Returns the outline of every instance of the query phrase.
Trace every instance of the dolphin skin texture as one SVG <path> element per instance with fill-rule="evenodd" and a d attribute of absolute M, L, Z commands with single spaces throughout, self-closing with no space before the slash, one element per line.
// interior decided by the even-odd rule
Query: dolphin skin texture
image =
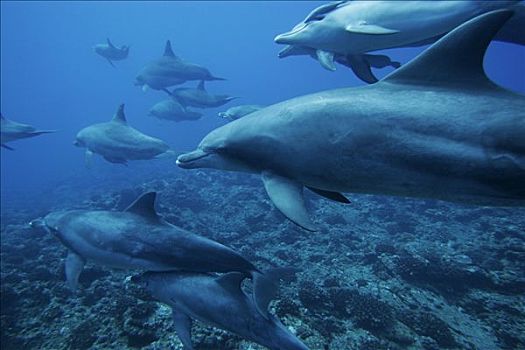
<path fill-rule="evenodd" d="M 237 272 L 228 273 L 218 277 L 213 275 L 182 272 L 148 272 L 132 277 L 131 281 L 144 287 L 155 298 L 171 307 L 175 329 L 186 350 L 192 350 L 191 332 L 192 318 L 209 325 L 230 331 L 244 338 L 255 342 L 273 350 L 307 350 L 308 348 L 283 325 L 278 318 L 273 315 L 267 318 L 262 316 L 258 311 L 251 297 L 244 292 L 241 287 L 243 275 Z"/>
<path fill-rule="evenodd" d="M 128 160 L 145 160 L 152 159 L 160 155 L 169 151 L 169 147 L 164 141 L 144 134 L 128 125 L 126 119 L 124 112 L 124 105 L 121 104 L 110 122 L 94 124 L 85 128 L 78 132 L 74 145 L 86 148 L 86 161 L 88 164 L 93 153 L 97 153 L 109 162 L 119 164 L 127 164 Z"/>
<path fill-rule="evenodd" d="M 151 88 L 157 90 L 163 90 L 174 85 L 178 85 L 190 80 L 224 80 L 223 78 L 215 77 L 204 67 L 186 61 L 175 55 L 172 49 L 169 39 L 166 43 L 164 53 L 162 57 L 147 64 L 137 75 L 135 81 L 135 85 L 140 86 L 144 89 Z"/>
<path fill-rule="evenodd" d="M 525 4 L 519 0 L 491 1 L 465 0 L 464 1 L 335 1 L 316 8 L 300 23 L 289 32 L 278 35 L 275 39 L 276 43 L 289 45 L 278 55 L 282 57 L 294 55 L 308 55 L 318 60 L 323 67 L 329 70 L 335 70 L 334 61 L 350 67 L 361 80 L 371 84 L 377 81 L 371 72 L 369 67 L 378 67 L 361 55 L 368 52 L 389 48 L 410 47 L 431 44 L 453 29 L 466 21 L 484 13 L 499 9 L 511 9 L 517 13 L 493 39 L 525 45 Z M 397 66 L 398 62 L 393 62 L 392 66 Z"/>
<path fill-rule="evenodd" d="M 260 308 L 262 315 L 267 315 L 267 303 L 274 297 L 276 282 L 271 274 L 263 274 L 255 266 L 233 250 L 219 243 L 184 230 L 168 223 L 161 218 L 155 210 L 156 192 L 149 192 L 140 197 L 123 211 L 76 210 L 53 212 L 41 219 L 36 219 L 29 224 L 33 227 L 41 227 L 56 236 L 69 251 L 66 261 L 66 276 L 68 286 L 73 290 L 77 289 L 79 276 L 87 260 L 97 264 L 122 269 L 135 269 L 147 271 L 161 271 L 182 270 L 196 272 L 240 272 L 243 276 L 253 278 L 254 292 L 254 300 Z"/>
<path fill-rule="evenodd" d="M 129 53 L 129 46 L 124 45 L 119 48 L 119 47 L 114 46 L 111 42 L 109 38 L 106 39 L 107 43 L 105 44 L 98 44 L 93 46 L 93 50 L 98 54 L 103 57 L 115 68 L 113 61 L 123 60 L 127 58 Z"/>
<path fill-rule="evenodd" d="M 459 26 L 410 62 L 375 84 L 362 87 L 331 90 L 292 99 L 262 109 L 210 132 L 201 142 L 196 150 L 178 157 L 177 164 L 183 168 L 210 168 L 261 173 L 266 190 L 276 207 L 293 222 L 308 230 L 316 230 L 305 208 L 302 188 L 307 187 L 328 198 L 343 201 L 338 192 L 351 192 L 416 197 L 492 206 L 525 206 L 525 97 L 501 88 L 489 80 L 483 71 L 483 57 L 492 38 L 512 15 L 512 11 L 500 10 L 481 15 Z"/>
<path fill-rule="evenodd" d="M 43 134 L 56 132 L 56 130 L 36 130 L 33 126 L 12 121 L 6 118 L 0 114 L 0 143 L 1 147 L 10 150 L 15 150 L 6 144 L 6 143 L 26 138 L 34 137 Z"/>
<path fill-rule="evenodd" d="M 204 81 L 201 81 L 197 87 L 198 88 L 176 88 L 171 92 L 171 96 L 181 103 L 184 106 L 190 106 L 200 108 L 208 108 L 219 107 L 231 101 L 236 98 L 226 95 L 214 95 L 207 92 L 204 85 Z"/>
<path fill-rule="evenodd" d="M 235 106 L 230 108 L 224 112 L 219 112 L 218 115 L 219 117 L 232 121 L 240 118 L 259 110 L 265 107 L 258 105 L 238 105 L 240 106 Z"/>

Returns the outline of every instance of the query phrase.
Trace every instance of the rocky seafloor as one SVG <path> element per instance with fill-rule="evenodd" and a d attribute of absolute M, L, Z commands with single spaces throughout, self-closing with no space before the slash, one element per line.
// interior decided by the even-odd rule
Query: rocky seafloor
<path fill-rule="evenodd" d="M 182 349 L 171 322 L 171 314 L 168 308 L 148 298 L 125 280 L 133 272 L 113 270 L 88 263 L 80 278 L 81 290 L 75 295 L 65 287 L 63 261 L 67 251 L 55 237 L 28 226 L 29 221 L 57 209 L 82 208 L 121 210 L 144 191 L 159 191 L 157 210 L 171 223 L 221 242 L 237 250 L 262 269 L 278 266 L 291 266 L 299 269 L 296 279 L 282 284 L 279 298 L 270 304 L 273 311 L 311 350 L 380 349 L 525 349 L 525 209 L 471 207 L 435 201 L 364 195 L 351 195 L 352 204 L 344 205 L 328 201 L 310 193 L 306 195 L 312 215 L 321 232 L 305 232 L 287 221 L 270 203 L 259 179 L 255 176 L 207 171 L 174 171 L 143 182 L 95 190 L 90 196 L 75 195 L 74 185 L 63 184 L 42 194 L 47 200 L 25 199 L 27 204 L 3 202 L 1 228 L 1 349 Z M 264 349 L 235 335 L 195 322 L 193 329 L 193 340 L 196 350 L 243 349 Z"/>

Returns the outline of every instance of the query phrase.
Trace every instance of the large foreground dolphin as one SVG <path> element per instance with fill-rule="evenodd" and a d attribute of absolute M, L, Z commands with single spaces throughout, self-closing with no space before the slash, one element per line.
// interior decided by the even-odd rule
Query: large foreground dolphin
<path fill-rule="evenodd" d="M 109 38 L 106 39 L 107 43 L 105 44 L 98 44 L 93 46 L 93 50 L 98 54 L 103 57 L 114 67 L 113 61 L 119 60 L 123 60 L 127 58 L 129 53 L 129 46 L 124 45 L 120 47 L 117 47 L 112 44 Z"/>
<path fill-rule="evenodd" d="M 166 43 L 164 53 L 162 57 L 147 64 L 138 74 L 135 81 L 135 85 L 142 86 L 143 90 L 149 87 L 156 90 L 162 90 L 174 85 L 178 85 L 190 80 L 225 80 L 222 78 L 216 77 L 211 74 L 208 69 L 198 65 L 186 61 L 175 55 L 172 49 L 169 39 Z"/>
<path fill-rule="evenodd" d="M 428 198 L 495 206 L 525 206 L 525 97 L 501 88 L 489 80 L 483 71 L 483 57 L 492 38 L 511 16 L 512 11 L 500 10 L 483 15 L 467 22 L 448 34 L 409 63 L 375 84 L 362 87 L 331 90 L 292 99 L 268 107 L 225 125 L 208 134 L 195 151 L 179 156 L 177 163 L 182 168 L 212 168 L 260 173 L 267 191 L 274 204 L 292 221 L 309 230 L 316 230 L 306 211 L 303 199 L 303 187 L 314 188 L 329 197 L 341 192 L 369 193 Z"/>
<path fill-rule="evenodd" d="M 374 64 L 369 64 L 361 55 L 367 52 L 389 48 L 417 46 L 432 43 L 460 24 L 483 13 L 499 9 L 510 8 L 518 12 L 504 27 L 495 39 L 525 45 L 525 5 L 518 0 L 494 1 L 463 0 L 465 1 L 336 1 L 321 6 L 312 11 L 306 18 L 289 32 L 276 36 L 275 42 L 289 45 L 280 53 L 280 57 L 301 54 L 306 54 L 318 59 L 323 67 L 330 70 L 335 70 L 334 60 L 352 68 L 359 78 L 370 83 L 374 79 L 364 79 L 366 72 Z M 294 50 L 293 54 L 286 53 Z"/>
<path fill-rule="evenodd" d="M 88 163 L 93 153 L 97 153 L 111 163 L 127 164 L 127 160 L 143 160 L 152 159 L 164 153 L 169 151 L 169 147 L 164 141 L 144 134 L 128 125 L 124 113 L 124 103 L 118 107 L 117 111 L 110 122 L 94 124 L 85 128 L 78 132 L 74 145 L 86 148 L 86 159 Z"/>
<path fill-rule="evenodd" d="M 219 277 L 207 274 L 201 274 L 178 272 L 147 272 L 141 275 L 133 276 L 131 281 L 143 286 L 152 296 L 171 307 L 175 329 L 179 338 L 183 344 L 185 350 L 193 350 L 191 336 L 192 318 L 207 324 L 230 331 L 273 350 L 309 350 L 306 346 L 283 325 L 278 318 L 272 315 L 268 318 L 262 316 L 258 311 L 251 297 L 245 294 L 241 287 L 243 274 L 236 272 L 227 273 Z"/>
<path fill-rule="evenodd" d="M 55 132 L 57 130 L 36 130 L 33 126 L 12 121 L 6 118 L 0 114 L 0 143 L 1 147 L 7 149 L 12 150 L 14 149 L 5 143 L 17 140 L 37 136 L 42 134 L 51 133 Z"/>
<path fill-rule="evenodd" d="M 183 270 L 197 272 L 240 272 L 245 276 L 252 276 L 254 283 L 254 296 L 264 315 L 267 313 L 265 306 L 274 295 L 276 282 L 272 275 L 263 274 L 255 266 L 233 250 L 219 243 L 184 230 L 166 222 L 154 211 L 156 192 L 149 192 L 140 197 L 123 211 L 111 211 L 75 210 L 51 213 L 43 218 L 32 221 L 30 226 L 41 227 L 55 235 L 69 250 L 66 262 L 66 272 L 67 282 L 71 289 L 76 290 L 78 283 L 78 279 L 85 263 L 89 260 L 98 264 L 116 268 L 155 271 Z"/>

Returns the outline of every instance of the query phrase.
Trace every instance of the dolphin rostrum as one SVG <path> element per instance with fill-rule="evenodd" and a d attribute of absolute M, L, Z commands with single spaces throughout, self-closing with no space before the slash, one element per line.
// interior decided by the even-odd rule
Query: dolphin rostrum
<path fill-rule="evenodd" d="M 86 148 L 86 159 L 88 163 L 93 153 L 97 153 L 111 163 L 126 164 L 128 160 L 143 160 L 152 159 L 164 153 L 169 152 L 169 147 L 164 141 L 144 134 L 128 125 L 126 119 L 124 112 L 124 104 L 121 103 L 111 121 L 103 123 L 93 124 L 79 131 L 76 138 L 74 145 Z"/>
<path fill-rule="evenodd" d="M 272 315 L 268 318 L 261 315 L 251 297 L 242 290 L 241 284 L 244 277 L 242 273 L 236 272 L 227 273 L 218 277 L 210 274 L 181 272 L 148 272 L 131 277 L 131 281 L 142 286 L 155 298 L 171 307 L 173 320 L 176 332 L 183 345 L 185 350 L 192 350 L 191 331 L 192 319 L 223 329 L 230 331 L 242 337 L 262 345 L 272 350 L 308 350 L 306 346 L 284 326 L 276 316 Z"/>
<path fill-rule="evenodd" d="M 207 92 L 204 85 L 204 79 L 198 84 L 197 88 L 176 88 L 171 92 L 171 96 L 180 102 L 184 106 L 190 106 L 200 108 L 209 108 L 218 107 L 223 105 L 231 101 L 236 98 L 226 95 L 214 95 Z"/>
<path fill-rule="evenodd" d="M 219 78 L 212 75 L 209 70 L 201 66 L 186 61 L 175 55 L 172 49 L 169 39 L 165 46 L 164 55 L 160 58 L 149 63 L 140 71 L 135 80 L 135 85 L 140 86 L 145 90 L 149 87 L 156 90 L 164 90 L 171 86 L 181 84 L 190 80 L 224 80 L 223 78 Z"/>
<path fill-rule="evenodd" d="M 316 229 L 308 216 L 303 199 L 303 188 L 307 187 L 326 197 L 343 201 L 338 192 L 352 192 L 417 197 L 493 206 L 525 206 L 525 96 L 508 91 L 489 80 L 483 71 L 483 57 L 492 38 L 512 15 L 512 11 L 500 10 L 482 15 L 465 23 L 448 34 L 409 63 L 395 71 L 376 84 L 361 87 L 329 90 L 288 100 L 265 108 L 214 130 L 203 139 L 196 151 L 178 156 L 177 163 L 182 168 L 212 168 L 261 174 L 267 192 L 276 207 L 292 221 L 308 230 Z"/>
<path fill-rule="evenodd" d="M 157 118 L 167 120 L 178 122 L 188 120 L 197 120 L 201 118 L 202 114 L 198 112 L 192 111 L 187 109 L 176 100 L 173 97 L 168 99 L 164 100 L 157 103 L 151 108 L 148 114 Z"/>
<path fill-rule="evenodd" d="M 162 271 L 181 270 L 195 272 L 241 272 L 245 277 L 251 276 L 253 280 L 255 300 L 264 316 L 267 312 L 265 305 L 275 296 L 276 282 L 272 274 L 264 274 L 252 264 L 235 251 L 217 242 L 184 230 L 165 221 L 155 210 L 156 192 L 150 192 L 142 195 L 123 211 L 76 210 L 53 212 L 41 219 L 36 219 L 29 224 L 33 227 L 41 227 L 55 235 L 69 250 L 66 262 L 66 276 L 68 286 L 73 290 L 77 289 L 78 279 L 85 263 L 89 260 L 98 264 L 116 268 L 152 271 Z"/>
<path fill-rule="evenodd" d="M 218 115 L 219 117 L 227 119 L 231 121 L 238 119 L 259 110 L 263 108 L 264 108 L 264 106 L 258 105 L 238 105 L 240 106 L 235 106 L 230 108 L 224 112 L 219 112 Z"/>
<path fill-rule="evenodd" d="M 119 47 L 114 46 L 111 42 L 109 38 L 106 39 L 107 43 L 105 44 L 98 44 L 93 46 L 93 50 L 98 54 L 103 57 L 114 67 L 115 67 L 112 61 L 123 60 L 127 58 L 129 53 L 129 46 L 124 45 L 119 48 Z"/>
<path fill-rule="evenodd" d="M 0 143 L 1 147 L 10 150 L 14 149 L 5 143 L 17 140 L 37 136 L 43 134 L 56 132 L 56 130 L 36 130 L 33 126 L 12 121 L 6 118 L 0 114 Z"/>
<path fill-rule="evenodd" d="M 276 43 L 289 45 L 280 56 L 285 58 L 287 49 L 295 51 L 292 55 L 307 54 L 317 59 L 323 67 L 330 70 L 335 70 L 334 61 L 349 60 L 349 65 L 360 78 L 368 83 L 374 80 L 363 78 L 370 65 L 361 55 L 367 52 L 389 48 L 419 46 L 432 43 L 462 23 L 481 14 L 495 10 L 509 8 L 519 13 L 504 26 L 504 28 L 494 39 L 525 45 L 525 34 L 523 30 L 525 23 L 525 5 L 518 0 L 490 1 L 467 0 L 463 1 L 336 1 L 321 6 L 313 11 L 289 32 L 278 35 L 275 39 Z"/>

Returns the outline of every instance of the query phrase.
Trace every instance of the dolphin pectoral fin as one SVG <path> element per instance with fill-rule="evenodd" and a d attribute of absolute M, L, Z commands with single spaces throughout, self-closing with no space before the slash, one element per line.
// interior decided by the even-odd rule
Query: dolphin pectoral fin
<path fill-rule="evenodd" d="M 349 66 L 357 77 L 363 81 L 370 84 L 376 83 L 378 80 L 372 73 L 370 64 L 366 61 L 363 55 L 350 55 L 346 58 L 348 59 Z"/>
<path fill-rule="evenodd" d="M 172 316 L 176 332 L 184 347 L 184 350 L 193 350 L 193 347 L 191 339 L 191 332 L 192 322 L 191 318 L 182 312 L 179 311 L 172 307 Z"/>
<path fill-rule="evenodd" d="M 85 153 L 85 164 L 86 168 L 90 169 L 92 165 L 93 153 L 91 150 L 87 149 Z"/>
<path fill-rule="evenodd" d="M 14 151 L 14 148 L 11 147 L 6 145 L 7 144 L 1 144 L 1 147 L 9 150 Z"/>
<path fill-rule="evenodd" d="M 106 58 L 109 63 L 112 67 L 116 68 L 116 67 L 113 63 L 109 58 Z"/>
<path fill-rule="evenodd" d="M 385 35 L 399 33 L 399 30 L 392 29 L 383 27 L 378 25 L 373 25 L 363 22 L 356 24 L 350 24 L 345 27 L 345 30 L 351 33 L 361 34 L 380 35 Z"/>
<path fill-rule="evenodd" d="M 77 290 L 79 277 L 82 271 L 85 264 L 85 260 L 79 255 L 69 250 L 65 263 L 65 268 L 66 278 L 67 284 L 70 289 L 75 292 Z"/>
<path fill-rule="evenodd" d="M 317 50 L 316 52 L 317 58 L 322 67 L 326 69 L 331 71 L 335 71 L 336 67 L 334 63 L 334 54 L 335 53 L 322 50 Z"/>
<path fill-rule="evenodd" d="M 286 178 L 269 171 L 262 171 L 262 179 L 267 192 L 274 205 L 289 219 L 296 224 L 309 231 L 317 231 L 317 229 L 310 219 L 305 204 L 303 194 L 303 188 L 302 184 L 288 178 Z"/>
<path fill-rule="evenodd" d="M 267 319 L 272 318 L 268 311 L 268 304 L 276 297 L 279 286 L 279 281 L 282 279 L 288 279 L 287 277 L 296 273 L 299 270 L 292 268 L 275 268 L 269 270 L 264 273 L 256 272 L 252 272 L 253 284 L 253 299 L 257 309 L 260 314 Z"/>
<path fill-rule="evenodd" d="M 327 191 L 307 186 L 306 186 L 308 189 L 317 194 L 321 196 L 331 200 L 334 201 L 347 204 L 348 204 L 352 202 L 342 194 L 338 192 Z"/>

